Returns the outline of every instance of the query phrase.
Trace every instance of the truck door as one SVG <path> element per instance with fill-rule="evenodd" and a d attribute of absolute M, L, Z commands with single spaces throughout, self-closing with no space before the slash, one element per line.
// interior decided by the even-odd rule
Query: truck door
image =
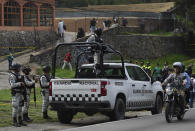
<path fill-rule="evenodd" d="M 133 109 L 142 107 L 142 101 L 144 98 L 144 93 L 142 92 L 143 88 L 142 84 L 143 85 L 144 84 L 140 81 L 138 81 L 138 79 L 136 75 L 136 72 L 134 66 L 127 66 L 126 69 L 127 67 L 127 71 L 129 75 L 128 78 L 129 76 L 128 80 L 129 78 L 128 84 L 129 88 L 129 92 L 130 96 L 129 94 L 127 105 L 128 105 L 130 109 Z"/>
<path fill-rule="evenodd" d="M 150 78 L 144 70 L 139 67 L 134 67 L 135 70 L 137 75 L 137 79 L 140 83 L 141 89 L 142 87 L 142 93 L 145 95 L 141 98 L 143 98 L 142 103 L 144 107 L 148 107 L 152 106 L 153 102 L 153 90 L 151 84 L 151 80 Z"/>

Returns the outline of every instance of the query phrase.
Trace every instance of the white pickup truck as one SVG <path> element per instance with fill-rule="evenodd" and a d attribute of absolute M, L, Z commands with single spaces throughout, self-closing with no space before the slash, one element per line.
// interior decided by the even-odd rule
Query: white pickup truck
<path fill-rule="evenodd" d="M 50 94 L 49 99 L 52 109 L 57 111 L 59 121 L 63 123 L 70 123 L 74 115 L 78 112 L 84 112 L 88 115 L 92 115 L 98 112 L 102 113 L 109 116 L 113 120 L 120 120 L 125 118 L 125 112 L 127 111 L 148 110 L 152 112 L 152 114 L 157 114 L 162 112 L 163 104 L 163 92 L 162 87 L 160 82 L 153 82 L 146 72 L 137 65 L 132 64 L 128 63 L 124 63 L 123 67 L 125 68 L 123 71 L 122 63 L 104 63 L 104 75 L 100 78 L 97 77 L 94 68 L 94 64 L 87 64 L 83 65 L 78 69 L 76 77 L 73 79 L 52 79 L 50 85 Z M 125 73 L 121 72 L 125 71 Z"/>

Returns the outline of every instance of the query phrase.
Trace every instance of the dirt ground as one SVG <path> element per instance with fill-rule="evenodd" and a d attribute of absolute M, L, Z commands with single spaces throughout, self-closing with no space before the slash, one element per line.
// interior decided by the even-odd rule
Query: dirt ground
<path fill-rule="evenodd" d="M 69 8 L 57 8 L 57 10 L 66 12 L 67 11 L 75 12 L 80 11 L 123 11 L 140 12 L 152 12 L 156 13 L 160 12 L 164 12 L 172 8 L 173 6 L 174 8 L 174 2 L 164 2 L 162 3 L 150 3 L 136 4 L 120 5 L 91 5 L 87 7 Z M 149 7 L 151 8 L 148 8 Z"/>

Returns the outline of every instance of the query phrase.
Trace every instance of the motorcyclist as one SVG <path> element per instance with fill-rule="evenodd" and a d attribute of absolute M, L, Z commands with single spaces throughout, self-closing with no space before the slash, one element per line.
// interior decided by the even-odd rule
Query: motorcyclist
<path fill-rule="evenodd" d="M 174 72 L 174 73 L 169 75 L 169 77 L 165 79 L 163 83 L 162 84 L 163 87 L 166 87 L 168 83 L 169 83 L 176 87 L 178 92 L 178 94 L 180 94 L 179 102 L 182 110 L 182 112 L 184 112 L 185 106 L 185 98 L 184 100 L 185 92 L 184 94 L 186 82 L 187 81 L 182 72 L 183 68 L 183 64 L 180 62 L 176 62 L 173 64 Z"/>

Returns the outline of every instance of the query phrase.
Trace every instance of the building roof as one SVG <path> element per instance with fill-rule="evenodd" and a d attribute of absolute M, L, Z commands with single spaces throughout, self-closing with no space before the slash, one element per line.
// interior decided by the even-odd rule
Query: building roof
<path fill-rule="evenodd" d="M 82 10 L 99 11 L 122 11 L 139 12 L 153 12 L 155 13 L 166 12 L 172 9 L 173 8 L 174 8 L 175 3 L 173 2 L 166 2 L 162 3 L 153 3 L 137 4 L 120 5 L 98 5 L 86 7 L 78 8 Z"/>

